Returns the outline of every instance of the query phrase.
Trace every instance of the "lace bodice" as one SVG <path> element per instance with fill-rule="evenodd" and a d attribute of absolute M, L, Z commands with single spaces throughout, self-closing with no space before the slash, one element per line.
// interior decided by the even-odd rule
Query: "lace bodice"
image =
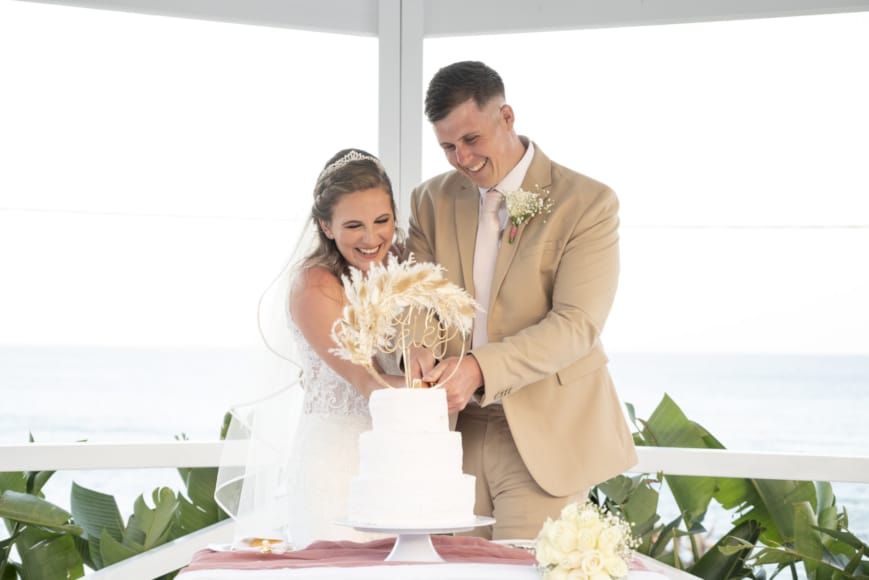
<path fill-rule="evenodd" d="M 368 401 L 359 391 L 334 371 L 326 362 L 322 360 L 305 339 L 298 327 L 290 320 L 288 325 L 296 345 L 299 361 L 302 367 L 302 382 L 304 389 L 303 413 L 312 413 L 338 415 L 368 415 Z M 390 356 L 377 356 L 378 362 L 387 373 L 398 374 L 397 366 Z"/>
<path fill-rule="evenodd" d="M 305 392 L 303 406 L 303 413 L 312 413 L 342 415 L 368 415 L 367 399 L 323 361 L 307 342 L 302 333 L 293 322 L 289 321 L 288 325 L 297 346 L 297 351 L 302 369 L 302 381 Z"/>

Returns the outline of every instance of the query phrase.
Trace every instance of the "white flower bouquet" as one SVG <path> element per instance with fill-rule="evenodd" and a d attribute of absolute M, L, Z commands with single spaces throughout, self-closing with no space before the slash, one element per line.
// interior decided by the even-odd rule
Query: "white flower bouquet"
<path fill-rule="evenodd" d="M 609 580 L 627 577 L 633 550 L 639 543 L 632 535 L 630 525 L 616 516 L 606 512 L 594 504 L 587 501 L 583 504 L 573 503 L 565 507 L 556 521 L 547 518 L 535 542 L 535 557 L 543 572 L 543 580 Z"/>

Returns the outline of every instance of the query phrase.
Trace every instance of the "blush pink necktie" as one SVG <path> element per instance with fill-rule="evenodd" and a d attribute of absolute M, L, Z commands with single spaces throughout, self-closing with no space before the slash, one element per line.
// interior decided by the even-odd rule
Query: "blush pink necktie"
<path fill-rule="evenodd" d="M 477 313 L 474 325 L 472 343 L 472 347 L 478 347 L 488 343 L 487 318 L 492 282 L 497 257 L 500 226 L 500 220 L 498 212 L 502 199 L 501 193 L 494 189 L 490 189 L 484 196 L 479 220 L 473 266 L 473 275 L 476 301 L 481 305 Z"/>

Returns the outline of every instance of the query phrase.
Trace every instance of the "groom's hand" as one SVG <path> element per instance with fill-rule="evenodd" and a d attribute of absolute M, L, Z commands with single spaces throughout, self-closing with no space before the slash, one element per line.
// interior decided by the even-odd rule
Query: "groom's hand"
<path fill-rule="evenodd" d="M 476 359 L 471 355 L 466 355 L 460 359 L 456 357 L 450 357 L 437 364 L 430 372 L 423 376 L 424 381 L 442 386 L 446 392 L 448 408 L 448 413 L 455 413 L 464 409 L 475 392 L 482 384 L 483 379 L 482 372 Z"/>

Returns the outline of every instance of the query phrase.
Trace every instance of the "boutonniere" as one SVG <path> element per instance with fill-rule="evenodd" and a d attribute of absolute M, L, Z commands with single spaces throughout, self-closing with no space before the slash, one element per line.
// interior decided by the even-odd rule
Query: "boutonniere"
<path fill-rule="evenodd" d="M 512 244 L 517 234 L 519 226 L 528 222 L 535 217 L 542 214 L 547 214 L 551 212 L 553 202 L 549 197 L 549 192 L 544 190 L 540 192 L 527 191 L 520 188 L 520 189 L 510 192 L 504 194 L 507 212 L 511 225 L 508 241 Z"/>

